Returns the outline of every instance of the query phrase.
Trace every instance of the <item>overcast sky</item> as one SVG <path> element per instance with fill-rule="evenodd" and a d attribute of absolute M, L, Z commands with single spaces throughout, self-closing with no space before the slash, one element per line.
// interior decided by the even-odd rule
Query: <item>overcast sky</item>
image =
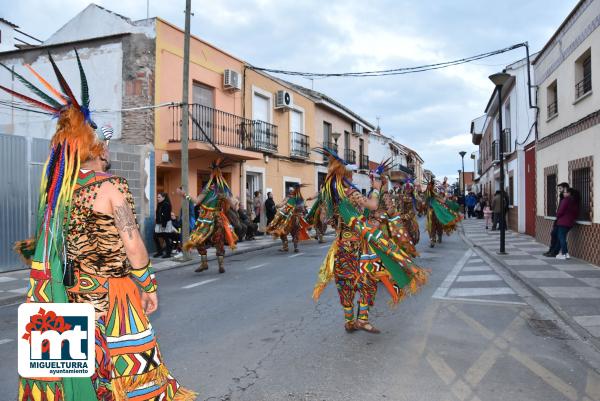
<path fill-rule="evenodd" d="M 540 50 L 578 1 L 574 0 L 381 0 L 374 1 L 354 0 L 192 0 L 192 33 L 254 65 L 291 70 L 326 72 L 361 71 L 427 64 L 460 58 L 528 41 L 533 52 Z M 521 49 L 471 64 L 430 72 L 393 77 L 335 78 L 314 81 L 314 88 L 331 96 L 374 124 L 379 116 L 382 132 L 419 152 L 425 161 L 425 166 L 439 176 L 457 177 L 460 166 L 459 150 L 475 151 L 468 134 L 470 121 L 482 114 L 494 87 L 486 77 L 525 55 Z M 20 26 L 22 30 L 44 40 L 90 3 L 84 0 L 0 0 L 0 16 Z M 150 0 L 150 16 L 158 16 L 183 27 L 185 0 Z M 133 19 L 146 18 L 146 0 L 97 0 L 97 4 Z M 312 82 L 302 78 L 287 78 L 310 88 Z M 473 170 L 469 159 L 464 169 Z"/>

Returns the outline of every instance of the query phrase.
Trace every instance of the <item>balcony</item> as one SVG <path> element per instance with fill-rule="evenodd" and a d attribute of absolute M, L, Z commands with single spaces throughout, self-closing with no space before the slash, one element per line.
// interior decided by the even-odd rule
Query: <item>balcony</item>
<path fill-rule="evenodd" d="M 323 146 L 336 152 L 336 153 L 338 152 L 338 148 L 337 143 L 336 143 L 332 141 L 325 141 L 323 144 Z M 323 157 L 324 162 L 326 162 L 327 163 L 329 159 L 328 158 L 325 154 Z"/>
<path fill-rule="evenodd" d="M 189 141 L 237 149 L 245 151 L 267 152 L 272 153 L 276 152 L 278 143 L 277 126 L 258 120 L 252 120 L 216 109 L 198 104 L 189 104 Z M 172 123 L 172 136 L 170 142 L 175 143 L 181 142 L 182 105 L 169 106 Z"/>
<path fill-rule="evenodd" d="M 308 158 L 310 155 L 310 151 L 309 136 L 296 132 L 290 132 L 290 156 L 300 158 Z"/>
<path fill-rule="evenodd" d="M 366 155 L 362 155 L 360 156 L 359 165 L 359 169 L 365 170 L 369 170 L 369 157 Z"/>
<path fill-rule="evenodd" d="M 344 157 L 345 161 L 349 164 L 356 164 L 356 151 L 355 151 L 351 149 L 345 149 Z"/>
<path fill-rule="evenodd" d="M 578 99 L 584 95 L 592 90 L 592 78 L 591 74 L 588 74 L 579 82 L 575 85 L 576 99 Z"/>
<path fill-rule="evenodd" d="M 507 128 L 503 130 L 503 154 L 510 153 L 511 149 L 511 130 Z M 499 140 L 494 140 L 491 145 L 492 145 L 492 153 L 493 161 L 500 161 L 500 145 Z"/>
<path fill-rule="evenodd" d="M 482 164 L 482 160 L 481 158 L 477 160 L 477 172 L 478 176 L 481 176 L 483 172 Z"/>

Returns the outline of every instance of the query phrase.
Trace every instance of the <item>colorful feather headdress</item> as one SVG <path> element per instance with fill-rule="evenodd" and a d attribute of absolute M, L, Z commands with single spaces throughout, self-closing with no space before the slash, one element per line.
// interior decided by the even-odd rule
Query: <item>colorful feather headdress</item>
<path fill-rule="evenodd" d="M 202 203 L 210 207 L 216 207 L 220 198 L 223 197 L 232 197 L 232 193 L 222 173 L 222 169 L 228 166 L 228 164 L 226 160 L 222 158 L 217 158 L 211 164 L 211 174 L 209 179 L 205 185 L 202 192 L 206 193 Z"/>
<path fill-rule="evenodd" d="M 65 230 L 68 226 L 69 207 L 81 163 L 103 154 L 106 150 L 105 144 L 99 141 L 94 130 L 96 126 L 91 119 L 89 110 L 90 98 L 86 76 L 78 54 L 75 50 L 81 81 L 81 102 L 77 99 L 51 55 L 48 56 L 59 85 L 59 91 L 29 65 L 25 66 L 47 91 L 45 92 L 24 77 L 2 63 L 0 65 L 7 70 L 30 90 L 38 99 L 22 94 L 0 85 L 0 89 L 58 118 L 56 131 L 52 138 L 50 153 L 44 167 L 40 189 L 35 239 L 16 244 L 19 251 L 28 261 L 33 257 L 32 268 L 37 271 L 40 279 L 50 279 L 54 282 L 62 281 L 63 268 L 66 262 L 64 236 Z M 56 297 L 61 292 L 52 291 Z"/>
<path fill-rule="evenodd" d="M 390 157 L 380 163 L 376 168 L 371 170 L 370 172 L 370 176 L 376 178 L 378 178 L 386 174 L 393 167 L 393 163 Z"/>

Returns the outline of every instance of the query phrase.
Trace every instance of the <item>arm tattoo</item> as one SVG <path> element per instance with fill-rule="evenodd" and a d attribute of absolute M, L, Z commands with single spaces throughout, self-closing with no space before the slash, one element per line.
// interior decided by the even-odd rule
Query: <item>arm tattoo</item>
<path fill-rule="evenodd" d="M 134 239 L 133 238 L 133 234 L 137 229 L 137 225 L 134 216 L 130 207 L 126 204 L 115 206 L 114 211 L 115 224 L 118 230 L 122 232 L 127 233 L 130 240 Z"/>

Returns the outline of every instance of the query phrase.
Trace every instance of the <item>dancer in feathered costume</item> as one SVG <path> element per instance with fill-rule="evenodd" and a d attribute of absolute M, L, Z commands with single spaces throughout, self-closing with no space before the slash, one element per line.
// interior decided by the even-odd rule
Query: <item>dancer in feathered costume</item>
<path fill-rule="evenodd" d="M 327 230 L 328 222 L 327 217 L 327 213 L 323 204 L 319 207 L 314 209 L 312 207 L 306 217 L 306 220 L 310 226 L 314 227 L 315 231 L 315 239 L 317 239 L 318 243 L 324 243 L 324 237 Z M 315 195 L 306 199 L 308 201 L 310 201 L 318 199 L 320 193 L 316 193 Z"/>
<path fill-rule="evenodd" d="M 277 211 L 275 216 L 265 231 L 275 238 L 280 238 L 282 242 L 281 252 L 289 252 L 288 234 L 291 234 L 295 253 L 299 253 L 299 242 L 310 239 L 308 232 L 309 225 L 305 219 L 304 216 L 306 210 L 305 201 L 302 195 L 301 190 L 302 185 L 296 184 L 290 193 L 281 204 L 277 205 Z"/>
<path fill-rule="evenodd" d="M 333 151 L 326 148 L 314 149 L 329 158 L 328 173 L 318 198 L 312 208 L 311 213 L 324 205 L 328 218 L 335 220 L 336 237 L 320 269 L 312 297 L 317 300 L 329 281 L 335 280 L 344 313 L 346 331 L 351 332 L 360 329 L 374 333 L 380 332 L 369 321 L 369 310 L 374 302 L 374 286 L 377 281 L 381 281 L 389 292 L 393 303 L 399 303 L 406 295 L 416 293 L 419 287 L 427 281 L 427 272 L 415 265 L 405 252 L 396 246 L 394 242 L 381 231 L 369 223 L 362 212 L 366 209 L 376 210 L 379 203 L 377 195 L 381 186 L 380 181 L 373 180 L 374 194 L 370 200 L 362 195 L 351 182 L 352 173 L 344 161 Z M 354 299 L 357 291 L 359 295 L 358 317 L 354 313 Z"/>
<path fill-rule="evenodd" d="M 439 194 L 435 186 L 435 181 L 433 177 L 427 182 L 425 193 L 425 200 L 427 207 L 427 229 L 430 239 L 430 247 L 434 247 L 436 243 L 441 243 L 444 231 L 448 235 L 456 229 L 456 225 L 461 219 L 461 215 L 454 210 L 458 205 L 454 202 L 446 200 L 444 195 Z M 446 189 L 442 186 L 441 191 Z"/>
<path fill-rule="evenodd" d="M 376 210 L 372 212 L 366 211 L 365 214 L 369 217 L 369 221 L 375 227 L 381 229 L 386 236 L 390 238 L 403 250 L 411 257 L 417 257 L 418 253 L 413 242 L 408 229 L 397 206 L 393 196 L 387 189 L 389 185 L 389 181 L 388 171 L 392 166 L 389 159 L 379 164 L 375 169 L 370 171 L 370 177 L 372 182 L 380 180 L 382 191 L 377 191 L 372 187 L 368 197 L 378 197 L 378 206 Z"/>
<path fill-rule="evenodd" d="M 227 217 L 227 212 L 233 203 L 231 191 L 221 172 L 225 165 L 224 159 L 217 159 L 212 164 L 211 176 L 198 197 L 195 198 L 185 193 L 180 189 L 178 191 L 184 198 L 195 205 L 200 205 L 200 211 L 194 227 L 190 234 L 190 239 L 184 245 L 185 251 L 196 247 L 201 257 L 201 264 L 194 272 L 201 272 L 208 269 L 207 248 L 212 245 L 216 250 L 219 273 L 225 273 L 224 263 L 225 243 L 229 245 L 230 249 L 234 250 L 238 239 L 232 226 Z"/>
<path fill-rule="evenodd" d="M 407 230 L 411 238 L 412 243 L 416 246 L 420 239 L 420 231 L 416 213 L 419 203 L 419 201 L 415 194 L 414 189 L 413 180 L 407 178 L 403 184 L 402 189 L 397 196 L 397 206 L 404 226 Z"/>
<path fill-rule="evenodd" d="M 50 54 L 49 59 L 61 88 L 57 90 L 28 65 L 29 70 L 50 93 L 45 93 L 25 78 L 2 64 L 16 78 L 35 93 L 37 100 L 1 86 L 2 90 L 41 109 L 58 118 L 56 133 L 52 136 L 50 154 L 44 167 L 40 190 L 35 238 L 15 244 L 15 249 L 31 266 L 27 302 L 91 303 L 96 311 L 95 343 L 96 369 L 92 378 L 20 378 L 18 401 L 82 401 L 101 400 L 106 401 L 145 400 L 194 400 L 195 394 L 181 387 L 163 364 L 154 332 L 147 316 L 158 308 L 156 279 L 136 222 L 133 197 L 124 178 L 106 174 L 109 164 L 108 140 L 112 130 L 105 130 L 104 142 L 95 135 L 95 125 L 90 118 L 87 80 L 79 56 L 75 50 L 80 74 L 82 95 L 79 103 Z M 134 336 L 135 346 L 130 345 Z"/>

